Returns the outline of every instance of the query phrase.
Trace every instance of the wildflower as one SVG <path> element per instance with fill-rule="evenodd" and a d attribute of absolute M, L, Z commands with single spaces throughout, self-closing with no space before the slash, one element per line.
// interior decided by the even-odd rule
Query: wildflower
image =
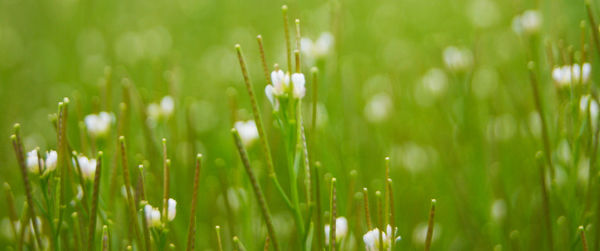
<path fill-rule="evenodd" d="M 374 123 L 378 123 L 382 122 L 387 119 L 391 109 L 392 109 L 392 101 L 388 94 L 384 93 L 374 95 L 367 103 L 364 112 L 366 117 L 370 122 Z"/>
<path fill-rule="evenodd" d="M 450 47 L 445 48 L 443 52 L 443 59 L 445 64 L 447 68 L 453 71 L 463 71 L 468 69 L 472 66 L 473 62 L 473 56 L 470 50 L 463 48 L 459 48 L 452 46 L 448 46 Z"/>
<path fill-rule="evenodd" d="M 82 176 L 86 179 L 93 180 L 96 168 L 96 160 L 94 159 L 88 158 L 82 155 L 79 155 L 76 160 L 74 158 L 73 161 L 74 165 L 76 165 L 75 161 L 77 161 L 81 170 Z"/>
<path fill-rule="evenodd" d="M 501 199 L 498 199 L 494 201 L 491 207 L 491 215 L 492 219 L 496 222 L 500 222 L 505 217 L 506 213 L 506 205 L 505 201 Z"/>
<path fill-rule="evenodd" d="M 253 143 L 259 136 L 257 128 L 254 120 L 248 120 L 250 121 L 242 122 L 244 121 L 239 121 L 235 122 L 234 126 L 238 132 L 242 141 L 245 145 L 249 145 Z"/>
<path fill-rule="evenodd" d="M 295 73 L 293 74 L 292 75 L 292 82 L 294 86 L 292 87 L 294 88 L 293 93 L 295 98 L 302 99 L 305 95 L 306 90 L 305 89 L 305 78 L 303 74 L 301 73 Z"/>
<path fill-rule="evenodd" d="M 568 86 L 572 83 L 587 83 L 589 80 L 591 72 L 591 63 L 583 63 L 582 67 L 578 64 L 569 65 L 565 65 L 561 67 L 555 67 L 552 72 L 552 77 L 556 84 L 557 83 L 559 87 L 563 87 Z"/>
<path fill-rule="evenodd" d="M 538 33 L 541 26 L 542 20 L 542 16 L 540 12 L 536 10 L 527 10 L 520 15 L 514 16 L 512 23 L 512 28 L 515 33 L 519 34 L 523 33 L 528 34 L 533 34 Z"/>
<path fill-rule="evenodd" d="M 428 228 L 428 223 L 426 222 L 421 222 L 414 228 L 412 236 L 413 238 L 413 242 L 416 244 L 420 245 L 424 245 L 426 240 Z M 440 225 L 436 223 L 435 222 L 434 227 L 435 231 L 433 231 L 432 239 L 432 243 L 433 242 L 440 238 L 439 237 L 442 231 L 442 229 Z"/>
<path fill-rule="evenodd" d="M 150 103 L 147 107 L 147 115 L 150 120 L 154 122 L 158 121 L 162 119 L 166 119 L 170 118 L 174 111 L 175 106 L 174 101 L 174 99 L 170 96 L 166 96 L 161 99 L 160 103 Z"/>
<path fill-rule="evenodd" d="M 156 208 L 153 208 L 150 204 L 146 204 L 144 208 L 145 215 L 148 226 L 153 227 L 160 227 L 161 225 L 161 215 L 160 211 Z"/>
<path fill-rule="evenodd" d="M 173 113 L 175 104 L 174 103 L 174 99 L 170 96 L 166 96 L 164 97 L 163 97 L 160 103 L 160 105 L 161 111 L 164 117 L 170 117 L 172 114 Z"/>
<path fill-rule="evenodd" d="M 369 231 L 363 236 L 363 240 L 367 251 L 381 251 L 385 250 L 390 251 L 391 250 L 392 232 L 391 226 L 387 224 L 386 232 L 380 232 L 379 228 L 375 228 Z M 380 233 L 383 243 L 383 250 L 381 250 L 380 249 Z"/>
<path fill-rule="evenodd" d="M 279 103 L 275 99 L 282 96 L 286 93 L 292 92 L 291 93 L 292 96 L 297 99 L 302 99 L 305 95 L 306 90 L 305 87 L 305 76 L 301 73 L 293 73 L 291 76 L 291 80 L 289 73 L 285 73 L 281 70 L 276 70 L 271 73 L 271 77 L 272 85 L 265 86 L 265 93 L 270 102 L 275 106 Z M 289 90 L 291 82 L 293 85 L 293 90 Z"/>
<path fill-rule="evenodd" d="M 306 37 L 301 39 L 301 49 L 306 58 L 310 61 L 321 58 L 327 55 L 334 43 L 334 39 L 333 35 L 329 32 L 322 32 L 316 41 L 312 41 L 311 39 Z"/>
<path fill-rule="evenodd" d="M 589 107 L 589 113 L 592 124 L 593 129 L 597 128 L 597 123 L 599 112 L 599 107 L 598 103 L 595 99 L 591 99 L 590 95 L 585 95 L 587 96 L 583 96 L 580 100 L 580 112 L 586 116 L 587 116 L 588 109 Z"/>
<path fill-rule="evenodd" d="M 52 171 L 56 169 L 57 163 L 57 152 L 53 150 L 46 152 L 45 170 Z"/>
<path fill-rule="evenodd" d="M 174 199 L 170 198 L 168 200 L 167 213 L 167 217 L 169 221 L 171 221 L 175 218 L 176 214 L 176 206 L 177 202 Z"/>
<path fill-rule="evenodd" d="M 40 164 L 40 160 L 38 158 L 38 152 L 37 150 L 33 150 L 27 153 L 26 164 L 28 170 L 33 173 L 38 174 L 39 174 L 40 169 L 39 162 Z"/>
<path fill-rule="evenodd" d="M 86 126 L 89 134 L 94 138 L 106 136 L 110 129 L 110 125 L 112 122 L 112 117 L 109 113 L 105 112 L 101 112 L 98 114 L 91 114 L 86 116 L 84 120 Z"/>
<path fill-rule="evenodd" d="M 348 229 L 348 223 L 346 218 L 344 217 L 339 217 L 337 218 L 336 219 L 335 234 L 336 242 L 342 241 L 341 240 L 347 235 Z M 330 225 L 326 224 L 324 227 L 326 245 L 329 245 L 330 233 Z"/>

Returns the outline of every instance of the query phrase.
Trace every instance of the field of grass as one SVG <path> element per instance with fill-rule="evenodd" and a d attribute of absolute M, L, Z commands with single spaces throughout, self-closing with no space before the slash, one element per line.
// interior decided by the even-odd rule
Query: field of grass
<path fill-rule="evenodd" d="M 127 1 L 53 0 L 0 0 L 0 98 L 4 107 L 0 119 L 0 181 L 3 185 L 0 205 L 0 250 L 473 250 L 600 250 L 600 176 L 597 160 L 600 140 L 599 92 L 600 42 L 600 0 L 379 0 L 278 1 L 256 0 L 133 0 Z"/>

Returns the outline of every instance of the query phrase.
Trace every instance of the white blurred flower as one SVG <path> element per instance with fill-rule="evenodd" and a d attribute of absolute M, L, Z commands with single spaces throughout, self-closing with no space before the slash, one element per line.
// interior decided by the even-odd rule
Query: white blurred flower
<path fill-rule="evenodd" d="M 175 107 L 174 100 L 171 96 L 166 96 L 164 97 L 163 97 L 160 103 L 161 113 L 162 111 L 163 116 L 168 117 L 170 117 L 171 116 L 173 112 Z"/>
<path fill-rule="evenodd" d="M 176 215 L 176 206 L 177 202 L 174 199 L 170 198 L 168 199 L 167 214 L 168 221 L 173 221 Z"/>
<path fill-rule="evenodd" d="M 311 39 L 306 37 L 301 39 L 301 48 L 302 52 L 306 57 L 310 61 L 321 58 L 327 55 L 334 43 L 334 37 L 331 33 L 327 32 L 323 32 L 316 41 L 312 41 Z"/>
<path fill-rule="evenodd" d="M 162 119 L 167 119 L 171 117 L 174 111 L 175 107 L 175 103 L 174 99 L 170 96 L 166 96 L 161 99 L 160 103 L 151 103 L 147 105 L 146 111 L 148 119 L 152 122 L 156 122 Z"/>
<path fill-rule="evenodd" d="M 443 54 L 443 59 L 446 66 L 449 70 L 454 71 L 464 71 L 468 69 L 472 66 L 473 62 L 473 56 L 470 50 L 465 48 L 458 48 L 453 46 L 449 46 L 444 49 Z"/>
<path fill-rule="evenodd" d="M 250 120 L 246 121 L 239 121 L 235 122 L 234 126 L 235 128 L 238 132 L 243 143 L 247 146 L 253 143 L 259 136 L 259 134 L 254 120 Z"/>
<path fill-rule="evenodd" d="M 595 99 L 591 99 L 591 98 L 589 94 L 580 98 L 580 112 L 585 116 L 587 116 L 588 109 L 589 107 L 589 113 L 591 118 L 592 126 L 592 127 L 595 132 L 595 128 L 597 128 L 597 123 L 599 112 L 599 107 L 598 103 Z"/>
<path fill-rule="evenodd" d="M 293 73 L 291 79 L 292 79 L 293 87 L 293 93 L 294 97 L 298 99 L 302 99 L 305 95 L 306 90 L 305 87 L 305 78 L 303 74 L 301 73 Z"/>
<path fill-rule="evenodd" d="M 155 208 L 148 204 L 144 207 L 145 216 L 149 227 L 160 227 L 161 225 L 161 214 L 158 208 Z"/>
<path fill-rule="evenodd" d="M 86 116 L 84 120 L 87 129 L 89 133 L 93 138 L 106 136 L 110 129 L 111 124 L 113 120 L 111 115 L 106 112 L 101 112 L 98 114 L 91 114 Z"/>
<path fill-rule="evenodd" d="M 82 175 L 85 179 L 91 180 L 95 179 L 94 178 L 96 167 L 96 163 L 97 163 L 95 159 L 89 159 L 85 156 L 81 155 L 77 157 L 77 160 L 73 159 L 73 163 L 75 167 L 78 162 Z M 77 163 L 74 162 L 77 161 Z"/>
<path fill-rule="evenodd" d="M 38 156 L 38 152 L 37 150 L 33 150 L 27 153 L 26 162 L 27 170 L 35 174 L 39 174 L 40 170 L 39 162 L 40 163 Z"/>
<path fill-rule="evenodd" d="M 495 222 L 500 222 L 505 217 L 506 213 L 506 205 L 505 201 L 501 199 L 496 199 L 492 204 L 490 213 L 492 218 Z"/>
<path fill-rule="evenodd" d="M 542 21 L 542 16 L 540 12 L 536 10 L 527 10 L 520 15 L 514 16 L 512 23 L 512 28 L 515 33 L 519 34 L 523 33 L 528 34 L 533 34 L 538 33 L 541 27 Z"/>
<path fill-rule="evenodd" d="M 46 152 L 45 170 L 43 171 L 52 171 L 56 169 L 57 163 L 57 152 L 53 150 Z"/>
<path fill-rule="evenodd" d="M 494 1 L 486 0 L 473 0 L 468 7 L 468 13 L 471 20 L 474 26 L 484 28 L 489 27 L 495 24 L 498 20 L 500 16 L 497 5 Z"/>
<path fill-rule="evenodd" d="M 346 218 L 344 216 L 336 218 L 335 233 L 336 243 L 338 243 L 347 235 L 348 231 L 348 223 Z M 324 226 L 325 240 L 326 245 L 329 245 L 330 233 L 330 226 L 331 225 L 327 224 Z"/>
<path fill-rule="evenodd" d="M 582 67 L 578 64 L 569 65 L 565 65 L 560 67 L 555 67 L 552 72 L 552 77 L 556 84 L 560 87 L 565 87 L 571 85 L 572 82 L 576 84 L 580 83 L 580 78 L 582 83 L 586 83 L 589 81 L 591 72 L 591 63 L 584 63 Z"/>
<path fill-rule="evenodd" d="M 420 222 L 415 228 L 412 235 L 414 244 L 423 245 L 425 244 L 427 234 L 428 226 L 427 222 Z M 432 242 L 436 241 L 439 237 L 442 229 L 440 225 L 436 223 L 434 225 L 434 229 L 432 237 Z"/>
<path fill-rule="evenodd" d="M 391 242 L 392 230 L 390 225 L 387 225 L 385 232 L 381 232 L 381 239 L 383 242 L 383 250 L 380 249 L 380 231 L 377 227 L 369 231 L 363 236 L 363 240 L 367 251 L 391 251 Z"/>
<path fill-rule="evenodd" d="M 364 110 L 365 115 L 368 121 L 374 123 L 378 123 L 382 122 L 387 119 L 391 109 L 392 109 L 392 100 L 387 94 L 382 92 L 373 96 L 367 103 Z"/>

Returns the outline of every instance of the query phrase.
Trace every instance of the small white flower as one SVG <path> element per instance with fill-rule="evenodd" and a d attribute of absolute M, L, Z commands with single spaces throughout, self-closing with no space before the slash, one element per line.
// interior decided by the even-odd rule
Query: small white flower
<path fill-rule="evenodd" d="M 176 206 L 177 202 L 174 199 L 170 198 L 168 200 L 167 213 L 167 217 L 169 221 L 171 221 L 175 218 L 176 214 Z"/>
<path fill-rule="evenodd" d="M 39 164 L 38 152 L 37 150 L 33 150 L 27 153 L 26 164 L 28 171 L 33 172 L 31 173 L 39 174 L 40 169 Z"/>
<path fill-rule="evenodd" d="M 254 120 L 250 120 L 246 121 L 239 121 L 235 122 L 234 126 L 235 128 L 238 132 L 243 143 L 247 146 L 253 143 L 259 136 L 259 134 Z"/>
<path fill-rule="evenodd" d="M 501 199 L 498 199 L 494 201 L 491 207 L 491 215 L 492 219 L 496 222 L 500 222 L 505 217 L 506 213 L 506 205 L 505 201 Z"/>
<path fill-rule="evenodd" d="M 565 87 L 571 85 L 571 83 L 579 84 L 580 82 L 585 83 L 589 82 L 591 71 L 591 63 L 585 63 L 581 66 L 578 64 L 569 65 L 565 65 L 560 67 L 555 67 L 552 72 L 552 77 L 556 84 L 557 83 L 559 87 Z"/>
<path fill-rule="evenodd" d="M 161 215 L 160 211 L 156 208 L 153 208 L 151 205 L 147 204 L 144 208 L 145 216 L 149 227 L 157 227 L 161 226 Z"/>
<path fill-rule="evenodd" d="M 45 171 L 51 171 L 56 169 L 57 163 L 57 152 L 53 150 L 46 152 Z"/>
<path fill-rule="evenodd" d="M 519 15 L 518 15 L 513 18 L 512 27 L 515 32 L 519 34 L 523 33 L 528 34 L 533 34 L 538 33 L 541 27 L 542 20 L 542 16 L 540 12 L 536 10 L 528 10 Z"/>
<path fill-rule="evenodd" d="M 159 104 L 153 103 L 152 103 L 147 106 L 147 115 L 150 120 L 155 121 L 159 120 L 161 117 L 162 110 Z"/>
<path fill-rule="evenodd" d="M 77 157 L 77 161 L 81 170 L 82 176 L 86 179 L 91 180 L 95 179 L 94 178 L 96 167 L 96 160 L 94 159 L 89 159 L 85 156 L 81 155 Z M 76 166 L 75 159 L 73 159 L 74 165 L 75 166 Z"/>
<path fill-rule="evenodd" d="M 591 118 L 592 126 L 593 129 L 597 128 L 597 124 L 598 116 L 600 111 L 598 102 L 594 99 L 591 99 L 591 98 L 590 95 L 588 95 L 581 97 L 580 102 L 580 112 L 585 116 L 587 116 L 588 108 L 589 105 L 589 113 Z"/>
<path fill-rule="evenodd" d="M 110 126 L 112 122 L 112 117 L 109 113 L 105 112 L 101 112 L 98 114 L 91 114 L 86 116 L 84 120 L 87 129 L 89 133 L 93 138 L 106 136 L 110 130 Z"/>
<path fill-rule="evenodd" d="M 331 33 L 327 32 L 323 32 L 316 41 L 313 42 L 310 38 L 301 38 L 301 48 L 302 52 L 310 61 L 321 58 L 327 55 L 334 43 L 334 37 Z"/>
<path fill-rule="evenodd" d="M 376 228 L 369 231 L 363 236 L 363 240 L 367 251 L 384 251 L 382 250 L 391 251 L 391 242 L 392 230 L 390 225 L 387 225 L 386 232 L 381 231 L 381 235 L 383 243 L 383 250 L 380 249 L 380 238 L 379 240 L 380 230 Z"/>
<path fill-rule="evenodd" d="M 348 230 L 348 223 L 346 218 L 344 217 L 339 217 L 337 218 L 336 219 L 336 225 L 335 234 L 336 242 L 340 242 L 347 234 Z M 324 227 L 326 245 L 329 245 L 330 231 L 330 225 L 326 224 Z"/>
<path fill-rule="evenodd" d="M 290 77 L 288 73 L 285 73 L 281 70 L 276 70 L 271 73 L 271 80 L 273 85 L 273 89 L 272 92 L 275 96 L 279 96 L 283 94 L 288 87 L 290 81 Z"/>
<path fill-rule="evenodd" d="M 174 99 L 170 96 L 167 96 L 163 97 L 160 103 L 161 112 L 164 117 L 170 117 L 174 111 L 175 105 Z"/>
<path fill-rule="evenodd" d="M 278 102 L 276 98 L 274 96 L 273 90 L 274 90 L 272 85 L 267 85 L 265 88 L 265 94 L 267 98 L 271 104 L 274 108 L 276 110 L 278 110 Z"/>
<path fill-rule="evenodd" d="M 301 73 L 295 73 L 291 75 L 293 76 L 292 77 L 293 89 L 294 87 L 293 93 L 295 98 L 302 99 L 305 95 L 306 90 L 305 87 L 305 78 L 303 74 Z"/>
<path fill-rule="evenodd" d="M 453 71 L 463 71 L 468 69 L 472 66 L 473 62 L 473 56 L 470 50 L 463 48 L 459 48 L 452 46 L 448 46 L 450 47 L 445 48 L 443 52 L 443 59 L 445 64 L 447 68 Z"/>
<path fill-rule="evenodd" d="M 366 117 L 369 122 L 375 123 L 379 123 L 384 121 L 387 119 L 393 104 L 391 98 L 385 93 L 380 93 L 373 96 L 366 104 L 364 112 Z"/>

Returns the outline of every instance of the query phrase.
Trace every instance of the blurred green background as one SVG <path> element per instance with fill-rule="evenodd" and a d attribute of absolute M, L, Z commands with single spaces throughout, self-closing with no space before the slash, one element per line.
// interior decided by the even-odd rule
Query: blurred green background
<path fill-rule="evenodd" d="M 250 250 L 258 249 L 266 233 L 230 135 L 232 97 L 237 100 L 235 114 L 241 121 L 253 118 L 234 49 L 236 43 L 242 45 L 266 125 L 279 175 L 287 191 L 285 157 L 278 130 L 271 122 L 271 108 L 264 96 L 264 79 L 255 35 L 263 35 L 268 64 L 286 65 L 281 5 L 288 4 L 291 19 L 300 18 L 303 35 L 314 40 L 323 32 L 334 33 L 335 45 L 324 58 L 311 62 L 304 60 L 303 71 L 308 76 L 310 67 L 319 66 L 319 100 L 321 113 L 316 142 L 312 147 L 326 177 L 338 178 L 339 215 L 347 216 L 359 246 L 365 231 L 359 195 L 353 195 L 365 186 L 372 191 L 384 189 L 384 157 L 391 156 L 391 176 L 394 181 L 398 225 L 403 249 L 421 249 L 417 227 L 426 222 L 431 198 L 438 199 L 437 232 L 434 247 L 439 250 L 489 250 L 499 243 L 510 250 L 509 234 L 518 229 L 524 249 L 538 247 L 541 238 L 539 180 L 534 155 L 543 146 L 535 129 L 535 111 L 526 67 L 528 51 L 533 48 L 534 61 L 540 61 L 540 85 L 548 112 L 552 146 L 557 149 L 554 158 L 564 169 L 572 188 L 564 189 L 565 210 L 556 210 L 553 219 L 567 213 L 568 248 L 577 246 L 575 226 L 581 225 L 583 186 L 559 150 L 565 135 L 557 129 L 555 109 L 557 103 L 544 53 L 544 42 L 572 44 L 579 50 L 580 20 L 587 20 L 583 1 L 399 0 L 266 1 L 146 0 L 115 1 L 63 0 L 0 0 L 0 98 L 3 108 L 0 117 L 0 130 L 4 143 L 0 145 L 0 180 L 13 186 L 19 206 L 24 199 L 22 182 L 9 140 L 13 123 L 18 122 L 22 125 L 26 151 L 39 145 L 43 151 L 56 148 L 56 134 L 48 118 L 63 97 L 70 97 L 69 140 L 79 150 L 78 122 L 87 114 L 107 109 L 118 115 L 118 103 L 123 101 L 122 78 L 128 78 L 146 103 L 157 102 L 166 94 L 176 98 L 174 118 L 151 129 L 156 150 L 162 137 L 166 137 L 173 164 L 171 190 L 178 203 L 178 215 L 172 225 L 172 242 L 183 248 L 187 229 L 192 183 L 194 149 L 205 154 L 198 211 L 198 250 L 215 249 L 214 225 L 223 225 L 225 239 L 237 234 Z M 142 132 L 143 123 L 133 106 L 127 134 L 132 167 L 145 159 L 151 160 L 147 185 L 150 203 L 160 205 L 161 169 Z M 251 158 L 263 184 L 282 242 L 292 245 L 293 219 L 266 179 L 261 149 L 256 143 L 249 148 Z M 511 28 L 513 17 L 528 9 L 539 9 L 544 17 L 540 35 L 526 44 Z M 446 69 L 441 55 L 448 45 L 472 50 L 474 65 L 465 72 L 456 73 Z M 117 134 L 114 125 L 109 138 L 98 145 L 107 153 L 101 198 L 105 202 L 113 200 L 108 191 Z M 506 207 L 501 219 L 494 219 L 491 205 L 501 199 Z M 128 231 L 119 227 L 124 218 L 122 210 L 114 215 L 116 238 Z M 436 93 L 422 86 L 432 74 L 442 90 Z M 106 65 L 112 68 L 110 95 L 107 100 L 104 75 Z M 308 80 L 305 117 L 309 123 L 312 86 Z M 223 192 L 234 198 L 232 212 L 225 210 Z M 328 182 L 321 183 L 323 204 L 328 205 Z M 464 81 L 470 81 L 472 90 L 466 93 L 461 90 Z M 350 170 L 357 170 L 356 184 L 351 184 Z M 6 215 L 4 207 L 0 207 L 0 215 Z M 9 241 L 1 236 L 0 245 Z M 373 117 L 374 110 L 384 113 Z"/>

